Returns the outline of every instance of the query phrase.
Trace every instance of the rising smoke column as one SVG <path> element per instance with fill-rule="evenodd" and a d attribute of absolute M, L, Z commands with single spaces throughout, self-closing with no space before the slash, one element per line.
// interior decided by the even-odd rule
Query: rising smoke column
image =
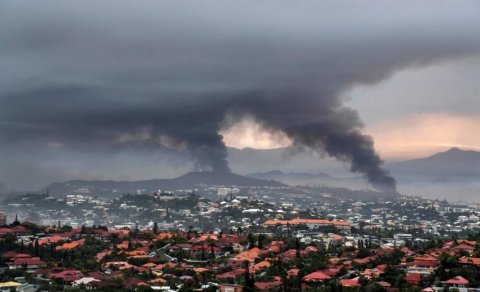
<path fill-rule="evenodd" d="M 169 137 L 175 140 L 189 151 L 195 159 L 195 170 L 200 171 L 230 172 L 227 159 L 227 148 L 223 141 L 223 137 L 219 134 L 220 128 L 224 115 L 223 103 L 219 101 L 211 101 L 204 104 L 200 104 L 185 113 L 185 109 L 178 111 L 176 114 L 163 121 L 156 121 L 154 125 L 155 130 L 159 136 L 166 134 Z M 204 98 L 205 101 L 209 99 Z"/>
<path fill-rule="evenodd" d="M 370 136 L 361 133 L 362 124 L 356 111 L 343 106 L 339 97 L 326 91 L 312 90 L 312 91 L 284 89 L 266 92 L 252 92 L 238 99 L 236 104 L 232 107 L 231 114 L 239 120 L 246 115 L 252 116 L 266 129 L 283 132 L 293 141 L 294 145 L 310 149 L 318 153 L 324 153 L 340 161 L 349 163 L 351 172 L 363 174 L 374 188 L 381 191 L 396 192 L 395 181 L 382 166 L 383 162 L 375 151 L 373 140 Z"/>

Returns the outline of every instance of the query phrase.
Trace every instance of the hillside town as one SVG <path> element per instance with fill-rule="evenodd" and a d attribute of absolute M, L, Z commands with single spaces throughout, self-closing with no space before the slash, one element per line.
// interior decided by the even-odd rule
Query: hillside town
<path fill-rule="evenodd" d="M 480 286 L 479 210 L 473 205 L 462 205 L 403 196 L 365 201 L 334 197 L 324 193 L 317 199 L 307 195 L 281 198 L 261 197 L 219 189 L 216 200 L 208 199 L 193 193 L 175 194 L 127 195 L 111 200 L 82 195 L 68 195 L 63 198 L 54 198 L 47 195 L 30 195 L 8 200 L 0 216 L 0 291 L 239 291 L 476 291 Z M 35 214 L 29 208 L 38 210 Z"/>
<path fill-rule="evenodd" d="M 62 197 L 53 197 L 46 193 L 21 195 L 3 200 L 0 206 L 0 224 L 12 223 L 16 216 L 22 221 L 28 221 L 43 225 L 67 225 L 73 227 L 100 225 L 115 229 L 128 228 L 151 228 L 155 222 L 161 230 L 185 230 L 190 227 L 200 232 L 250 230 L 254 232 L 262 232 L 264 222 L 271 220 L 291 220 L 297 218 L 313 219 L 317 218 L 349 222 L 355 230 L 365 233 L 377 233 L 383 238 L 389 238 L 392 246 L 394 234 L 401 233 L 409 234 L 416 240 L 435 238 L 445 239 L 455 237 L 464 237 L 480 228 L 480 209 L 478 204 L 464 203 L 453 203 L 443 200 L 434 200 L 411 196 L 367 197 L 356 197 L 339 192 L 333 193 L 320 192 L 314 188 L 294 187 L 245 189 L 221 186 L 209 186 L 205 189 L 183 190 L 150 193 L 126 194 L 112 199 L 77 193 L 68 194 Z M 305 236 L 304 240 L 311 240 L 311 236 Z"/>

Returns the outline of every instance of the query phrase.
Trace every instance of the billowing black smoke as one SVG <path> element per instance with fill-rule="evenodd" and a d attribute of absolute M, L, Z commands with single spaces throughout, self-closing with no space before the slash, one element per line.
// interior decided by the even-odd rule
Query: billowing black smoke
<path fill-rule="evenodd" d="M 305 148 L 326 154 L 349 164 L 352 172 L 363 174 L 376 189 L 395 191 L 395 181 L 382 166 L 382 162 L 374 149 L 373 140 L 362 133 L 362 123 L 355 111 L 345 106 L 342 97 L 357 84 L 376 84 L 402 69 L 478 52 L 480 47 L 480 35 L 474 32 L 479 28 L 478 7 L 438 7 L 438 11 L 429 6 L 400 4 L 394 9 L 379 2 L 369 5 L 346 7 L 342 4 L 294 3 L 271 1 L 208 2 L 202 4 L 178 1 L 147 2 L 143 5 L 103 1 L 89 5 L 64 2 L 47 5 L 33 1 L 29 3 L 12 1 L 0 4 L 0 61 L 2 68 L 0 79 L 0 149 L 30 149 L 32 153 L 42 147 L 61 150 L 74 149 L 88 154 L 97 149 L 116 149 L 120 145 L 135 143 L 139 148 L 168 147 L 193 155 L 198 170 L 229 171 L 226 148 L 219 132 L 226 118 L 240 119 L 248 114 L 266 129 L 284 132 L 299 149 Z M 21 153 L 13 158 L 4 151 L 0 173 L 3 177 L 15 176 L 15 169 L 33 169 L 32 165 L 50 158 L 39 155 L 36 159 L 23 159 Z M 17 180 L 24 180 L 19 171 Z M 358 8 L 361 13 L 350 13 Z"/>
<path fill-rule="evenodd" d="M 267 129 L 284 132 L 296 146 L 327 154 L 332 157 L 349 164 L 351 172 L 363 174 L 374 187 L 379 190 L 392 192 L 396 191 L 395 180 L 381 166 L 383 162 L 375 152 L 372 138 L 361 133 L 362 124 L 356 112 L 342 105 L 342 103 L 337 94 L 332 94 L 327 91 L 317 90 L 305 91 L 306 86 L 303 90 L 293 90 L 289 88 L 285 88 L 280 91 L 251 92 L 236 99 L 230 113 L 240 119 L 246 115 L 253 116 L 253 118 Z"/>

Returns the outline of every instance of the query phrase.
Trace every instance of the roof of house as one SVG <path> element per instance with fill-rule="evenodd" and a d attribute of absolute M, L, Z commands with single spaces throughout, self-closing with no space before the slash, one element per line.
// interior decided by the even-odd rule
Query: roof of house
<path fill-rule="evenodd" d="M 101 237 L 107 237 L 109 236 L 109 232 L 103 229 L 100 229 L 96 228 L 98 229 L 93 229 L 93 232 Z"/>
<path fill-rule="evenodd" d="M 116 234 L 120 236 L 120 237 L 124 237 L 129 235 L 129 230 L 117 229 L 113 229 L 108 231 L 110 235 L 111 234 Z"/>
<path fill-rule="evenodd" d="M 452 248 L 452 250 L 474 250 L 475 248 L 470 245 L 466 244 L 462 244 L 458 245 Z"/>
<path fill-rule="evenodd" d="M 353 261 L 358 264 L 366 264 L 374 260 L 374 258 L 372 257 L 365 257 L 367 258 L 358 259 L 354 259 Z"/>
<path fill-rule="evenodd" d="M 438 256 L 430 255 L 432 254 L 426 254 L 428 255 L 424 255 L 414 256 L 414 260 L 419 261 L 438 261 Z"/>
<path fill-rule="evenodd" d="M 212 251 L 213 248 L 214 252 L 218 252 L 222 251 L 222 249 L 214 245 L 213 246 L 206 244 L 199 244 L 201 245 L 196 245 L 191 248 L 192 251 L 200 251 L 205 250 L 203 251 L 207 252 L 207 253 Z"/>
<path fill-rule="evenodd" d="M 210 271 L 210 269 L 205 268 L 201 267 L 198 267 L 193 269 L 196 273 L 202 273 Z"/>
<path fill-rule="evenodd" d="M 198 239 L 200 241 L 204 241 L 211 240 L 216 241 L 218 240 L 218 236 L 215 234 L 205 234 L 201 235 Z"/>
<path fill-rule="evenodd" d="M 148 282 L 155 284 L 163 284 L 167 282 L 168 281 L 162 278 L 157 278 L 152 280 L 151 280 Z"/>
<path fill-rule="evenodd" d="M 73 249 L 79 246 L 80 246 L 84 245 L 85 241 L 85 239 L 81 239 L 76 241 L 65 243 L 62 245 L 56 247 L 55 249 L 58 251 L 58 250 L 69 249 Z"/>
<path fill-rule="evenodd" d="M 469 264 L 476 265 L 480 265 L 480 258 L 476 257 L 461 257 L 458 262 L 462 264 Z"/>
<path fill-rule="evenodd" d="M 155 263 L 149 262 L 144 264 L 143 263 L 142 267 L 147 268 L 153 268 L 157 266 Z"/>
<path fill-rule="evenodd" d="M 91 272 L 87 275 L 90 277 L 94 278 L 98 280 L 106 280 L 110 278 L 110 275 L 108 275 L 98 271 L 93 271 L 95 272 Z"/>
<path fill-rule="evenodd" d="M 14 258 L 11 262 L 12 264 L 17 266 L 20 265 L 34 266 L 34 265 L 39 266 L 47 264 L 38 257 L 30 257 L 28 258 Z"/>
<path fill-rule="evenodd" d="M 22 233 L 27 231 L 27 228 L 24 227 L 19 225 L 20 226 L 16 226 L 11 228 L 10 229 L 15 232 Z"/>
<path fill-rule="evenodd" d="M 308 282 L 311 281 L 313 282 L 318 281 L 322 281 L 330 279 L 331 277 L 320 271 L 318 271 L 309 274 L 303 277 L 303 280 Z"/>
<path fill-rule="evenodd" d="M 119 270 L 133 268 L 136 266 L 132 265 L 125 261 L 115 261 L 113 262 L 109 262 L 105 263 L 105 268 L 115 267 L 119 269 Z"/>
<path fill-rule="evenodd" d="M 8 251 L 2 254 L 1 253 L 1 257 L 5 259 L 20 258 L 30 258 L 31 256 L 32 255 L 21 253 L 20 253 L 13 251 Z"/>
<path fill-rule="evenodd" d="M 281 281 L 272 281 L 270 282 L 255 282 L 255 287 L 259 290 L 266 290 L 274 288 L 279 286 L 282 284 Z"/>
<path fill-rule="evenodd" d="M 84 274 L 79 270 L 75 270 L 71 269 L 73 270 L 66 270 L 56 273 L 49 274 L 49 277 L 52 278 L 59 278 L 66 282 L 72 282 L 76 280 L 80 279 L 84 277 Z"/>
<path fill-rule="evenodd" d="M 97 261 L 101 261 L 104 257 L 111 254 L 111 251 L 107 250 L 105 251 L 103 251 L 96 254 L 96 257 Z"/>
<path fill-rule="evenodd" d="M 338 272 L 340 268 L 329 268 L 327 269 L 321 270 L 321 272 L 329 276 L 335 276 Z"/>
<path fill-rule="evenodd" d="M 340 281 L 340 285 L 344 287 L 354 287 L 359 285 L 359 277 L 356 277 L 352 279 L 341 279 Z"/>
<path fill-rule="evenodd" d="M 443 246 L 450 247 L 456 244 L 465 244 L 469 245 L 474 246 L 477 244 L 476 241 L 461 239 L 456 240 L 449 241 Z"/>
<path fill-rule="evenodd" d="M 384 271 L 376 268 L 371 269 L 367 268 L 361 274 L 368 277 L 375 277 L 380 275 L 384 273 Z"/>
<path fill-rule="evenodd" d="M 226 279 L 230 278 L 234 279 L 236 277 L 241 275 L 245 273 L 245 270 L 243 269 L 238 269 L 228 272 L 217 275 L 216 277 L 220 279 Z"/>
<path fill-rule="evenodd" d="M 421 280 L 421 274 L 413 273 L 409 273 L 405 278 L 406 282 L 409 283 L 419 283 Z"/>
<path fill-rule="evenodd" d="M 453 285 L 468 285 L 469 283 L 470 282 L 466 279 L 460 276 L 456 276 L 456 277 L 450 279 L 445 282 L 446 284 Z"/>
<path fill-rule="evenodd" d="M 174 234 L 169 232 L 162 232 L 156 235 L 156 239 L 161 240 L 166 239 L 173 238 Z"/>
<path fill-rule="evenodd" d="M 437 267 L 439 265 L 439 261 L 430 261 L 422 260 L 424 261 L 416 260 L 407 264 L 410 266 L 423 267 Z"/>
<path fill-rule="evenodd" d="M 126 287 L 139 286 L 148 286 L 148 284 L 137 278 L 133 277 L 128 279 L 124 282 L 124 286 Z"/>
<path fill-rule="evenodd" d="M 298 274 L 300 270 L 301 269 L 295 268 L 293 268 L 287 271 L 288 278 L 289 277 L 296 277 Z"/>
<path fill-rule="evenodd" d="M 381 286 L 385 288 L 391 287 L 392 286 L 389 282 L 383 281 L 381 281 L 379 282 L 380 286 Z"/>
<path fill-rule="evenodd" d="M 38 241 L 40 245 L 44 245 L 50 243 L 55 243 L 59 241 L 65 240 L 65 242 L 68 238 L 68 237 L 57 235 L 53 235 L 51 236 L 45 237 L 41 239 Z"/>
<path fill-rule="evenodd" d="M 271 266 L 270 262 L 266 261 L 261 261 L 256 264 L 249 267 L 249 271 L 250 273 L 254 273 L 260 270 L 265 269 Z"/>
<path fill-rule="evenodd" d="M 0 228 L 0 234 L 3 233 L 14 233 L 15 231 L 9 228 Z"/>
<path fill-rule="evenodd" d="M 128 256 L 134 256 L 145 255 L 148 253 L 144 250 L 140 249 L 136 249 L 132 251 L 127 251 L 124 253 Z"/>
<path fill-rule="evenodd" d="M 261 251 L 259 248 L 255 247 L 251 249 L 240 253 L 235 256 L 234 259 L 244 261 L 248 261 L 252 262 L 258 257 L 261 252 Z"/>

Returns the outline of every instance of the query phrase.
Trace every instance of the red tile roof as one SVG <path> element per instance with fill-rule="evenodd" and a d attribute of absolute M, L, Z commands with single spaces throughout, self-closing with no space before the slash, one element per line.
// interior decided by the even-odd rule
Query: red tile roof
<path fill-rule="evenodd" d="M 458 245 L 452 248 L 452 250 L 474 250 L 475 248 L 469 245 L 465 244 L 462 244 Z"/>
<path fill-rule="evenodd" d="M 417 284 L 421 282 L 421 276 L 420 274 L 412 273 L 407 275 L 405 279 L 407 283 L 413 284 Z"/>
<path fill-rule="evenodd" d="M 7 228 L 0 228 L 0 234 L 14 233 L 15 231 L 11 229 Z"/>
<path fill-rule="evenodd" d="M 309 274 L 303 277 L 303 280 L 307 282 L 313 282 L 329 280 L 331 277 L 320 271 L 318 271 Z"/>
<path fill-rule="evenodd" d="M 30 257 L 28 258 L 14 258 L 11 263 L 14 265 L 18 266 L 21 265 L 27 265 L 27 267 L 32 266 L 41 266 L 47 264 L 38 257 Z"/>
<path fill-rule="evenodd" d="M 282 284 L 281 281 L 274 281 L 270 282 L 255 282 L 255 287 L 259 290 L 268 290 L 279 286 Z"/>
<path fill-rule="evenodd" d="M 30 258 L 31 256 L 32 255 L 22 253 L 18 253 L 14 251 L 9 251 L 2 254 L 1 257 L 5 259 L 20 258 Z"/>
<path fill-rule="evenodd" d="M 216 277 L 219 279 L 229 279 L 227 278 L 235 279 L 235 277 L 242 275 L 246 272 L 245 271 L 244 269 L 237 269 L 235 270 L 221 274 L 217 275 Z"/>
<path fill-rule="evenodd" d="M 480 258 L 476 257 L 463 257 L 459 259 L 459 263 L 464 264 L 468 264 L 480 266 Z"/>
<path fill-rule="evenodd" d="M 446 281 L 445 283 L 451 285 L 468 285 L 469 283 L 469 281 L 464 278 L 460 276 L 457 276 L 453 278 Z"/>
<path fill-rule="evenodd" d="M 64 270 L 64 271 L 56 273 L 53 273 L 48 276 L 51 278 L 59 278 L 66 282 L 72 282 L 79 279 L 84 277 L 83 273 L 81 271 L 77 270 Z"/>
<path fill-rule="evenodd" d="M 16 226 L 10 229 L 13 230 L 14 232 L 21 233 L 28 231 L 26 230 L 28 229 L 24 227 L 19 225 L 20 226 Z"/>
<path fill-rule="evenodd" d="M 349 279 L 341 279 L 340 281 L 340 285 L 344 287 L 354 287 L 359 285 L 359 277 L 355 277 L 357 278 Z"/>
<path fill-rule="evenodd" d="M 409 263 L 408 262 L 408 266 L 426 267 L 437 267 L 439 265 L 439 261 L 414 261 Z"/>
<path fill-rule="evenodd" d="M 295 268 L 288 270 L 287 273 L 288 278 L 292 277 L 296 277 L 298 274 L 300 270 L 301 269 Z"/>

